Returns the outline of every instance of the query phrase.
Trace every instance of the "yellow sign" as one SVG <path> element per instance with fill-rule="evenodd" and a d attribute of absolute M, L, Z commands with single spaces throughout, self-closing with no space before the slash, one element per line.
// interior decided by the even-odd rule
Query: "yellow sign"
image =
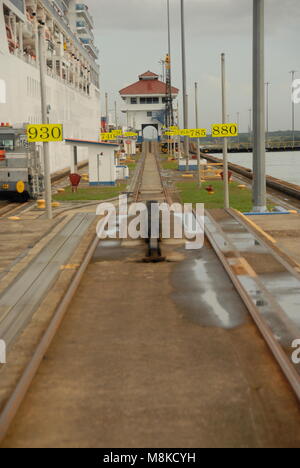
<path fill-rule="evenodd" d="M 212 127 L 212 137 L 217 138 L 222 138 L 233 137 L 238 136 L 238 125 L 234 123 L 231 123 L 227 124 L 214 124 Z"/>
<path fill-rule="evenodd" d="M 101 133 L 101 141 L 110 141 L 115 140 L 115 136 L 113 132 L 109 132 L 111 133 Z"/>
<path fill-rule="evenodd" d="M 164 131 L 164 135 L 169 136 L 175 136 L 176 135 L 175 131 L 166 131 L 165 133 Z"/>
<path fill-rule="evenodd" d="M 43 125 L 27 125 L 27 136 L 28 142 L 55 142 L 63 140 L 63 126 L 60 124 L 47 124 Z"/>
<path fill-rule="evenodd" d="M 170 130 L 173 131 L 179 130 L 179 127 L 175 126 L 170 126 Z"/>
<path fill-rule="evenodd" d="M 178 130 L 177 134 L 181 136 L 189 136 L 190 134 L 190 129 L 180 129 L 182 130 Z"/>
<path fill-rule="evenodd" d="M 16 189 L 18 193 L 23 193 L 25 190 L 25 185 L 23 181 L 18 181 L 16 185 Z"/>
<path fill-rule="evenodd" d="M 125 132 L 124 135 L 126 137 L 131 137 L 138 136 L 138 134 L 133 132 Z"/>
<path fill-rule="evenodd" d="M 123 133 L 122 130 L 112 130 L 112 132 L 110 132 L 116 136 L 122 136 Z"/>
<path fill-rule="evenodd" d="M 189 137 L 192 138 L 203 138 L 207 136 L 207 130 L 205 129 L 190 129 L 190 132 Z"/>

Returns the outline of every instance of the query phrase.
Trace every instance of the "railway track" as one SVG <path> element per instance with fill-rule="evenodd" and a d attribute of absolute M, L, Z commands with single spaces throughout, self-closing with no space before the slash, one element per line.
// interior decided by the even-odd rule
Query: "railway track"
<path fill-rule="evenodd" d="M 7 201 L 3 201 L 3 204 L 0 204 L 0 218 L 9 216 L 14 215 L 18 215 L 25 211 L 34 205 L 34 201 L 29 201 L 24 203 L 20 203 Z M 52 178 L 52 188 L 53 194 L 57 193 L 57 189 L 67 186 L 70 183 L 68 175 L 64 171 L 64 173 L 56 175 Z M 86 164 L 85 164 L 80 166 L 82 171 Z M 64 210 L 67 211 L 69 210 Z"/>
<path fill-rule="evenodd" d="M 26 209 L 34 203 L 30 202 L 26 202 L 21 204 L 12 202 L 6 202 L 2 208 L 0 205 L 0 220 L 1 218 L 1 217 L 5 217 L 13 215 L 17 215 L 21 213 Z"/>
<path fill-rule="evenodd" d="M 229 210 L 216 220 L 210 213 L 206 212 L 206 236 L 255 322 L 299 400 L 300 400 L 300 366 L 294 365 L 290 359 L 291 343 L 300 327 L 295 308 L 299 302 L 299 293 L 300 277 L 280 256 L 276 255 L 264 241 L 256 235 L 239 215 Z M 0 415 L 0 442 L 4 438 L 30 386 L 49 347 L 59 328 L 99 244 L 99 238 L 95 237 L 62 300 L 28 364 Z M 171 202 L 171 196 L 163 180 L 160 169 L 157 150 L 154 143 L 146 143 L 142 160 L 136 177 L 132 200 L 137 201 L 151 202 L 164 201 Z M 248 257 L 249 252 L 253 255 L 262 256 L 265 262 L 267 256 L 280 267 L 275 269 L 277 276 L 277 280 L 283 278 L 284 285 L 290 285 L 284 295 L 286 302 L 281 299 L 276 280 L 273 285 L 269 273 L 264 273 L 261 269 L 256 270 Z M 153 245 L 150 238 L 149 244 L 151 249 L 156 249 L 159 255 L 159 242 Z"/>
<path fill-rule="evenodd" d="M 299 315 L 300 291 L 300 275 L 296 268 L 277 252 L 262 238 L 256 233 L 246 219 L 232 209 L 224 211 L 224 215 L 216 220 L 210 213 L 206 211 L 205 233 L 224 267 L 249 311 L 249 312 L 300 402 L 300 365 L 292 362 L 293 347 L 292 343 L 300 337 L 300 320 Z"/>
<path fill-rule="evenodd" d="M 95 236 L 80 266 L 67 290 L 48 327 L 45 331 L 17 384 L 13 392 L 4 407 L 0 415 L 0 442 L 3 440 L 31 384 L 48 349 L 60 326 L 74 296 L 83 278 L 87 268 L 91 261 L 99 243 L 99 237 Z M 145 201 L 149 200 L 153 197 L 154 193 L 164 200 L 170 199 L 167 190 L 164 186 L 159 169 L 159 164 L 157 156 L 157 147 L 148 142 L 145 146 L 141 165 L 135 182 L 136 186 L 132 198 L 133 201 Z M 156 169 L 156 180 L 155 185 L 150 192 L 148 186 L 145 186 L 144 171 L 147 170 L 146 165 L 146 159 L 150 151 L 154 151 L 150 154 L 152 168 L 150 168 L 150 172 Z M 152 260 L 156 262 L 160 254 L 159 239 L 154 240 L 155 246 L 150 238 L 149 243 L 149 254 L 152 255 Z"/>

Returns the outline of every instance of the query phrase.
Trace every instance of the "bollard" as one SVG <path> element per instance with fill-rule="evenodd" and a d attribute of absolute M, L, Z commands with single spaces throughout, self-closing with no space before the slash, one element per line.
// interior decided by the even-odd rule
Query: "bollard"
<path fill-rule="evenodd" d="M 44 209 L 46 208 L 45 201 L 46 200 L 42 199 L 37 201 L 37 205 L 38 209 Z"/>

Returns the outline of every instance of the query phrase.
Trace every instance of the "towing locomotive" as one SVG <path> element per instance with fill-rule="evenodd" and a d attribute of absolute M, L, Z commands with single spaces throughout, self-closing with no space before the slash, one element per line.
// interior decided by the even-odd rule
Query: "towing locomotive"
<path fill-rule="evenodd" d="M 32 199 L 36 199 L 43 195 L 44 188 L 44 180 L 41 162 L 41 150 L 40 146 L 33 143 L 28 143 L 25 128 L 15 128 L 2 124 L 0 127 L 0 198 L 11 198 L 15 201 L 23 202 Z"/>

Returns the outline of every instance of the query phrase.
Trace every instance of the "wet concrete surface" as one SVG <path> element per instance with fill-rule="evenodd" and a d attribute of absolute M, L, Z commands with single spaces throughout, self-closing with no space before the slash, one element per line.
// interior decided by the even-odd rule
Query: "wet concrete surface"
<path fill-rule="evenodd" d="M 298 404 L 286 381 L 212 251 L 207 243 L 202 251 L 187 252 L 171 243 L 163 246 L 163 253 L 174 260 L 153 265 L 136 262 L 136 258 L 144 256 L 145 246 L 127 243 L 122 247 L 115 242 L 105 245 L 100 245 L 71 305 L 67 315 L 46 356 L 2 447 L 110 447 L 114 448 L 247 447 L 300 447 L 300 413 Z"/>
<path fill-rule="evenodd" d="M 176 266 L 172 275 L 172 283 L 175 291 L 172 296 L 185 317 L 203 326 L 221 327 L 229 329 L 234 328 L 244 323 L 248 320 L 248 311 L 242 306 L 241 301 L 234 287 L 229 278 L 224 275 L 224 270 L 211 248 L 206 246 L 197 253 L 189 254 L 187 259 Z"/>

